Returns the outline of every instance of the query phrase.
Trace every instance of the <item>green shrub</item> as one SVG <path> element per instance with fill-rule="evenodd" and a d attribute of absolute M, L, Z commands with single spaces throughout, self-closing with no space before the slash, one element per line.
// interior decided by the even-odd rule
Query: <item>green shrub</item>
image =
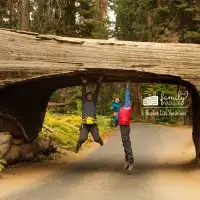
<path fill-rule="evenodd" d="M 82 119 L 80 115 L 72 115 L 50 112 L 48 111 L 46 114 L 45 121 L 45 125 L 52 129 L 53 129 L 54 132 L 50 134 L 51 139 L 52 139 L 61 147 L 68 150 L 74 150 L 75 147 L 79 136 L 79 130 L 81 123 Z M 110 122 L 110 118 L 103 116 L 98 116 L 97 119 L 100 133 L 103 137 L 107 135 L 108 135 L 111 130 Z M 92 142 L 93 140 L 91 136 L 89 136 L 87 143 L 88 144 Z M 44 129 L 40 134 L 40 136 L 46 135 L 47 134 Z"/>
<path fill-rule="evenodd" d="M 2 159 L 0 159 L 0 171 L 1 173 L 4 169 L 5 164 L 6 166 L 6 161 Z"/>

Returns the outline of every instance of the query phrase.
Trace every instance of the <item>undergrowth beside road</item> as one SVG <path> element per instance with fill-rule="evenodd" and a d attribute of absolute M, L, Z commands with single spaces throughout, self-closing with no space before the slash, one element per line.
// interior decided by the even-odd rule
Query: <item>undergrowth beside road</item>
<path fill-rule="evenodd" d="M 4 169 L 4 165 L 6 165 L 6 161 L 2 159 L 0 159 L 0 171 L 1 173 Z"/>
<path fill-rule="evenodd" d="M 70 151 L 74 151 L 79 135 L 79 130 L 81 123 L 81 116 L 64 114 L 57 113 L 53 113 L 48 111 L 46 114 L 44 125 L 45 123 L 46 127 L 50 128 L 50 132 L 44 128 L 40 134 L 40 138 L 41 137 L 48 135 L 62 148 Z M 97 119 L 100 132 L 100 134 L 104 139 L 104 137 L 109 135 L 109 133 L 113 130 L 110 124 L 110 118 L 103 116 L 98 116 Z M 91 134 L 89 134 L 89 136 L 88 140 L 84 146 L 88 146 L 92 141 L 93 143 L 93 137 L 92 139 Z"/>

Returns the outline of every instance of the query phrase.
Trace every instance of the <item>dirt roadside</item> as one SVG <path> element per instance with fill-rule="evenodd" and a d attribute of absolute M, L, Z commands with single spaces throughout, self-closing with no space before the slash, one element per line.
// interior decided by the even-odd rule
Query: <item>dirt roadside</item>
<path fill-rule="evenodd" d="M 29 186 L 49 176 L 57 170 L 62 167 L 77 160 L 86 159 L 88 154 L 97 149 L 100 148 L 99 144 L 95 143 L 91 143 L 88 148 L 83 149 L 79 154 L 76 154 L 72 152 L 67 153 L 66 155 L 62 155 L 61 158 L 58 158 L 54 160 L 46 160 L 39 162 L 20 163 L 12 166 L 10 166 L 1 174 L 0 175 L 0 200 L 3 200 L 3 197 L 19 191 L 24 188 Z M 110 135 L 105 138 L 103 138 L 105 143 L 114 135 L 118 134 L 118 132 L 112 132 Z"/>

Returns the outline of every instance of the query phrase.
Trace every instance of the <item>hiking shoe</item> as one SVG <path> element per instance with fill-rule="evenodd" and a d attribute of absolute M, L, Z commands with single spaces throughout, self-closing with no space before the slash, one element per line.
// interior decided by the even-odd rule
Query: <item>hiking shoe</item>
<path fill-rule="evenodd" d="M 102 147 L 104 144 L 104 143 L 102 139 L 101 138 L 99 143 Z"/>
<path fill-rule="evenodd" d="M 129 165 L 127 171 L 129 173 L 131 173 L 133 169 L 133 163 L 129 163 Z"/>
<path fill-rule="evenodd" d="M 79 149 L 77 147 L 75 150 L 75 153 L 78 153 Z"/>
<path fill-rule="evenodd" d="M 79 144 L 78 146 L 77 144 L 75 151 L 75 153 L 78 153 L 80 148 Z"/>
<path fill-rule="evenodd" d="M 127 162 L 125 162 L 124 169 L 124 171 L 128 170 L 129 166 L 129 163 Z"/>

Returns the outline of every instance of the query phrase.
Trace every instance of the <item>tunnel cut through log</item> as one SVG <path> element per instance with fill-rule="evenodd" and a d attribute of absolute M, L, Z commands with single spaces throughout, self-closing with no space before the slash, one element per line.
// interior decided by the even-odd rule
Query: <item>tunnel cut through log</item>
<path fill-rule="evenodd" d="M 15 133 L 17 137 L 23 137 L 28 142 L 32 141 L 37 137 L 39 132 L 41 131 L 44 120 L 45 114 L 49 99 L 51 95 L 55 90 L 66 87 L 75 86 L 81 85 L 81 77 L 87 77 L 88 81 L 94 84 L 100 76 L 104 76 L 104 82 L 120 82 L 128 80 L 135 82 L 153 82 L 162 83 L 177 84 L 185 86 L 190 92 L 192 97 L 193 115 L 193 134 L 192 132 L 196 153 L 196 158 L 200 158 L 200 97 L 198 92 L 194 86 L 190 82 L 184 81 L 179 77 L 172 76 L 166 75 L 159 75 L 151 73 L 132 71 L 126 70 L 90 69 L 89 71 L 85 70 L 78 71 L 68 74 L 60 74 L 52 76 L 44 77 L 36 79 L 24 81 L 13 84 L 8 85 L 0 90 L 0 113 L 9 116 L 11 116 L 22 128 L 20 133 L 19 129 Z"/>

